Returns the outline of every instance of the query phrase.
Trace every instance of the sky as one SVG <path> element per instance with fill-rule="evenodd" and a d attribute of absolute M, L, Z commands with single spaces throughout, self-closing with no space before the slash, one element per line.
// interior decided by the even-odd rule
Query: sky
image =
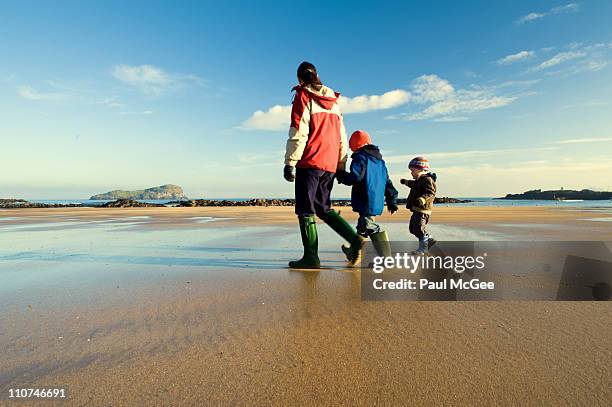
<path fill-rule="evenodd" d="M 562 1 L 312 2 L 100 1 L 1 1 L 0 19 L 0 198 L 49 199 L 81 199 L 113 189 L 139 189 L 170 183 L 180 185 L 191 198 L 292 197 L 294 187 L 281 178 L 296 68 L 304 59 L 316 65 L 322 82 L 342 94 L 340 102 L 348 135 L 358 129 L 366 130 L 380 149 L 401 195 L 407 194 L 397 180 L 408 176 L 407 163 L 415 155 L 425 155 L 438 176 L 438 195 L 460 197 L 501 196 L 537 188 L 612 189 L 612 1 Z M 349 197 L 349 187 L 335 186 L 333 197 Z"/>

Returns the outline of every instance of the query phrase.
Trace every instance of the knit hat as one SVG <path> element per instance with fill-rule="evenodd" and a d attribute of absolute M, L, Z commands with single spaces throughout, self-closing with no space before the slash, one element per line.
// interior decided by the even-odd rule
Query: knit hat
<path fill-rule="evenodd" d="M 427 171 L 429 171 L 429 162 L 425 157 L 419 156 L 414 158 L 410 161 L 410 162 L 408 166 L 409 169 L 413 169 L 411 168 Z"/>
<path fill-rule="evenodd" d="M 371 144 L 371 139 L 368 133 L 362 130 L 358 130 L 353 132 L 351 136 L 349 141 L 349 145 L 350 149 L 354 152 L 366 145 Z"/>

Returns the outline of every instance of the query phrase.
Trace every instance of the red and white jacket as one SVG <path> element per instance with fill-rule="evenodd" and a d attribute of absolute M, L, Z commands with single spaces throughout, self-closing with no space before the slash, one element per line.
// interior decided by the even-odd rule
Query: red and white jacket
<path fill-rule="evenodd" d="M 340 95 L 324 85 L 318 92 L 309 86 L 297 86 L 292 89 L 296 92 L 293 102 L 289 135 L 286 147 L 285 164 L 302 168 L 319 169 L 334 173 L 339 169 L 344 169 L 347 158 L 347 141 L 346 132 L 343 122 L 343 117 L 337 102 Z"/>

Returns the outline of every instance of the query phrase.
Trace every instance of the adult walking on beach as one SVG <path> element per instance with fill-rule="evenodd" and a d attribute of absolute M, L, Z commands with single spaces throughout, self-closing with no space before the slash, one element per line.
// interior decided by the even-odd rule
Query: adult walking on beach
<path fill-rule="evenodd" d="M 335 211 L 330 208 L 331 204 L 330 196 L 337 170 L 344 170 L 347 158 L 347 139 L 342 114 L 338 105 L 339 94 L 321 83 L 314 64 L 303 62 L 298 66 L 297 75 L 299 85 L 293 88 L 295 92 L 291 114 L 291 121 L 285 155 L 284 178 L 290 182 L 295 182 L 295 212 L 298 217 L 301 236 L 304 249 L 303 257 L 299 260 L 289 262 L 290 268 L 320 268 L 320 261 L 318 255 L 318 241 L 315 214 L 351 245 L 346 252 L 350 264 L 354 265 L 360 257 L 362 241 L 353 228 Z"/>

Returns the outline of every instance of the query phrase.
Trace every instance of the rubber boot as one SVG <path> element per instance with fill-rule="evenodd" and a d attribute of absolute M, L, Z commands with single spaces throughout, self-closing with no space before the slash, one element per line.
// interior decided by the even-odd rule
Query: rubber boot
<path fill-rule="evenodd" d="M 313 216 L 304 216 L 299 218 L 299 224 L 302 242 L 304 249 L 304 256 L 299 260 L 289 262 L 289 268 L 306 269 L 316 269 L 320 268 L 320 261 L 318 255 L 318 238 L 315 217 Z"/>
<path fill-rule="evenodd" d="M 413 255 L 424 255 L 428 253 L 428 243 L 429 237 L 428 235 L 424 235 L 423 237 L 419 239 L 419 245 L 418 249 L 412 252 Z"/>
<path fill-rule="evenodd" d="M 353 266 L 361 261 L 362 247 L 364 239 L 358 235 L 351 225 L 346 222 L 335 210 L 329 210 L 322 219 L 337 233 L 347 241 L 351 246 L 342 245 L 342 250 L 347 257 L 350 266 Z"/>
<path fill-rule="evenodd" d="M 427 248 L 429 249 L 437 243 L 437 242 L 434 238 L 430 237 L 429 237 L 427 241 Z"/>
<path fill-rule="evenodd" d="M 389 242 L 388 236 L 386 231 L 380 231 L 382 232 L 373 233 L 370 237 L 371 240 L 376 252 L 380 256 L 387 257 L 391 257 L 391 248 Z"/>

